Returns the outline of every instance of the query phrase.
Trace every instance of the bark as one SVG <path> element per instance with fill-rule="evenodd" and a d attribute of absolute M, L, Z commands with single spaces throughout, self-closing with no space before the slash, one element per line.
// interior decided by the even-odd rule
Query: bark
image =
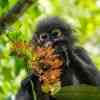
<path fill-rule="evenodd" d="M 1 16 L 0 19 L 0 36 L 7 28 L 7 27 L 17 21 L 20 16 L 33 4 L 38 0 L 33 0 L 35 1 L 31 0 L 20 0 L 9 10 L 8 11 L 8 12 L 3 15 L 5 16 Z"/>

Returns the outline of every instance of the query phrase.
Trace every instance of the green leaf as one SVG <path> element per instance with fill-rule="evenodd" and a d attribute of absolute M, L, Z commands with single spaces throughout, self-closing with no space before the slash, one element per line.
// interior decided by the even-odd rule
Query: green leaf
<path fill-rule="evenodd" d="M 17 57 L 16 56 L 15 65 L 16 69 L 15 72 L 17 76 L 20 72 L 20 70 L 24 68 L 25 66 L 25 64 L 24 59 Z"/>
<path fill-rule="evenodd" d="M 0 0 L 0 7 L 4 8 L 4 7 L 8 5 L 8 0 Z"/>
<path fill-rule="evenodd" d="M 67 86 L 62 88 L 61 91 L 56 94 L 56 96 L 57 100 L 100 100 L 100 88 L 97 88 L 93 86 L 85 85 L 80 85 L 76 86 Z"/>

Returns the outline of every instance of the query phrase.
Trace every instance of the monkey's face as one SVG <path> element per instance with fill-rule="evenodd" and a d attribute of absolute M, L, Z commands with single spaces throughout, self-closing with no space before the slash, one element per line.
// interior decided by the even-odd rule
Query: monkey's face
<path fill-rule="evenodd" d="M 64 36 L 63 38 L 64 34 L 58 29 L 54 29 L 52 32 L 48 33 L 44 32 L 46 33 L 42 33 L 38 36 L 38 40 L 37 41 L 39 45 L 40 43 L 40 45 L 45 47 L 52 46 L 56 46 L 56 43 L 60 42 L 59 43 L 63 40 L 64 40 Z M 58 44 L 57 43 L 57 45 L 58 45 Z"/>
<path fill-rule="evenodd" d="M 56 53 L 59 54 L 59 55 L 64 57 L 65 54 L 64 53 L 63 47 L 67 45 L 66 41 L 67 43 L 67 40 L 63 32 L 60 32 L 62 31 L 58 29 L 54 29 L 53 31 L 46 33 L 48 32 L 41 33 L 37 35 L 36 35 L 35 39 L 35 43 L 33 43 L 37 46 L 43 47 L 46 48 L 50 47 L 54 48 Z"/>
<path fill-rule="evenodd" d="M 45 49 L 52 48 L 51 51 L 53 50 L 54 52 L 53 53 L 54 55 L 58 55 L 59 57 L 59 59 L 63 60 L 63 67 L 66 61 L 66 58 L 69 58 L 65 56 L 68 56 L 67 51 L 66 52 L 67 48 L 65 48 L 66 43 L 66 39 L 64 33 L 60 31 L 62 30 L 57 29 L 53 29 L 52 31 L 47 33 L 47 32 L 42 33 L 38 34 L 37 33 L 37 37 L 35 37 L 35 42 L 34 43 L 37 49 L 38 47 L 41 48 L 40 52 L 40 54 L 42 50 L 43 51 L 44 50 L 45 52 L 44 47 Z M 50 50 L 49 51 L 50 53 Z"/>

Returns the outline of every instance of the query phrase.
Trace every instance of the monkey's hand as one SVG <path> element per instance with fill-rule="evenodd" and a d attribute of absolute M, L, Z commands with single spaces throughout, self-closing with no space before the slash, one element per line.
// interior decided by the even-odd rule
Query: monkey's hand
<path fill-rule="evenodd" d="M 16 100 L 32 100 L 33 96 L 32 89 L 31 81 L 35 83 L 32 83 L 35 85 L 39 85 L 39 84 L 38 81 L 38 77 L 32 74 L 31 73 L 28 77 L 23 80 L 22 79 L 21 86 L 21 87 L 17 95 L 16 96 Z M 39 87 L 39 86 L 38 87 L 38 88 L 35 89 L 39 89 Z M 37 83 L 38 84 L 36 84 L 36 83 Z"/>
<path fill-rule="evenodd" d="M 46 94 L 41 91 L 41 86 L 37 76 L 33 75 L 35 74 L 30 74 L 27 78 L 22 81 L 20 90 L 16 96 L 16 99 L 14 100 L 33 100 L 34 96 L 33 89 L 32 91 L 33 86 L 32 88 L 32 83 L 30 82 L 33 82 L 34 86 L 35 95 L 37 99 L 38 100 L 55 100 L 55 98 L 53 98 L 53 97 Z"/>

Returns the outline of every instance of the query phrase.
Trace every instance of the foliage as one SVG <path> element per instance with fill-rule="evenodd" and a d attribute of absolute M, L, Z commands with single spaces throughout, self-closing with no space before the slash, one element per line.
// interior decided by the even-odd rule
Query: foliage
<path fill-rule="evenodd" d="M 6 34 L 1 35 L 0 38 L 0 84 L 0 100 L 13 100 L 15 94 L 19 87 L 20 83 L 20 82 L 26 75 L 27 74 L 25 69 L 27 65 L 26 62 L 26 57 L 24 56 L 16 56 L 16 54 L 12 52 L 11 48 L 10 48 L 13 42 L 19 41 L 29 43 L 31 39 L 33 32 L 34 31 L 38 20 L 45 16 L 50 16 L 54 15 L 62 17 L 71 24 L 74 29 L 75 35 L 77 37 L 78 41 L 76 44 L 77 45 L 81 45 L 85 47 L 91 56 L 97 67 L 100 68 L 99 65 L 100 67 L 100 1 L 98 0 L 87 0 L 87 2 L 84 0 L 37 0 L 37 3 L 33 4 L 16 22 L 12 25 L 11 26 L 9 25 L 5 33 Z M 0 16 L 3 16 L 12 6 L 16 4 L 17 0 L 0 0 Z"/>
<path fill-rule="evenodd" d="M 83 85 L 80 85 L 76 86 L 71 86 L 63 87 L 60 92 L 59 92 L 56 94 L 57 100 L 68 100 L 66 99 L 71 100 L 90 100 L 88 99 L 95 100 L 99 100 L 100 98 L 100 93 L 98 92 L 100 92 L 99 88 L 93 87 L 94 86 Z"/>

